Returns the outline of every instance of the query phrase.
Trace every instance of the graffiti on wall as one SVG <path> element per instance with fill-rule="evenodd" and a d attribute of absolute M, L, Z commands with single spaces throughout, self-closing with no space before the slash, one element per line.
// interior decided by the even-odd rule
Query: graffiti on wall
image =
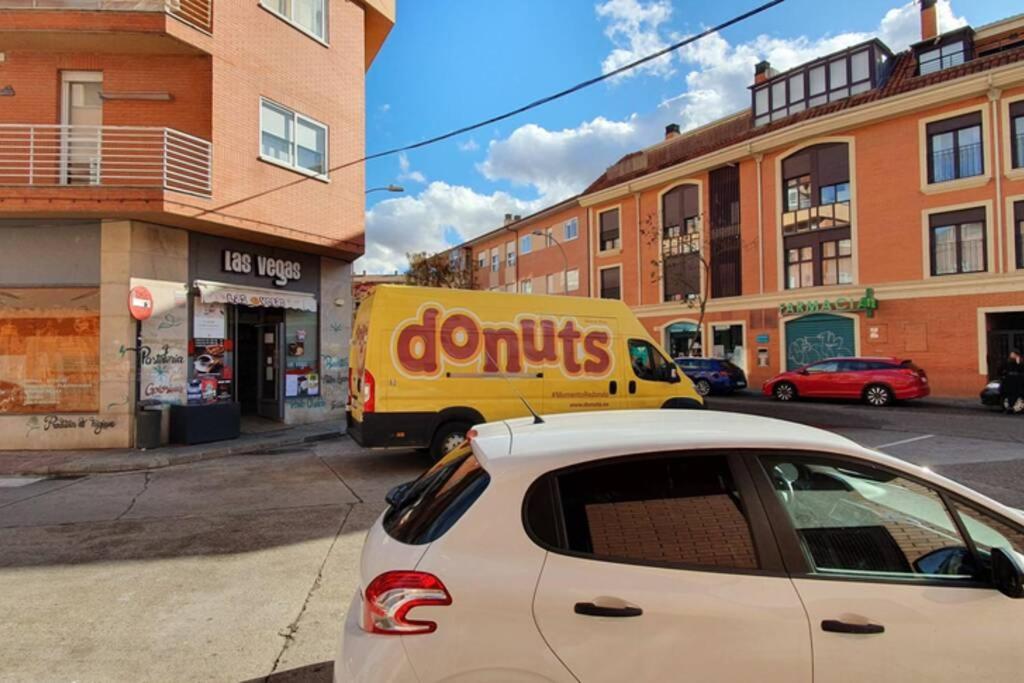
<path fill-rule="evenodd" d="M 105 419 L 98 416 L 64 416 L 52 414 L 43 416 L 31 416 L 26 423 L 26 436 L 36 433 L 44 433 L 54 431 L 83 431 L 97 436 L 108 430 L 116 427 L 117 421 L 113 419 Z"/>
<path fill-rule="evenodd" d="M 788 344 L 788 360 L 794 366 L 802 366 L 830 358 L 853 355 L 848 343 L 843 337 L 829 330 L 812 336 L 798 337 Z"/>

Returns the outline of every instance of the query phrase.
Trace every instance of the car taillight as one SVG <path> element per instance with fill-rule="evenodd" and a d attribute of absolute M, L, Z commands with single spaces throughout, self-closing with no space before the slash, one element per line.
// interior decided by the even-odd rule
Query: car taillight
<path fill-rule="evenodd" d="M 429 573 L 414 571 L 389 571 L 378 576 L 364 589 L 363 600 L 362 629 L 369 633 L 388 635 L 411 635 L 433 633 L 437 627 L 436 622 L 407 619 L 408 613 L 414 608 L 424 606 L 446 606 L 452 604 L 452 598 L 440 579 Z"/>
<path fill-rule="evenodd" d="M 374 412 L 375 408 L 375 380 L 372 374 L 369 370 L 364 370 L 362 384 L 363 412 Z"/>

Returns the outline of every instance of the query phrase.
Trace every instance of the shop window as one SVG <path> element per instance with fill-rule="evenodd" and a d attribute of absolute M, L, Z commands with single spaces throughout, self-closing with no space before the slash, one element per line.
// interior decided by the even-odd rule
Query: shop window
<path fill-rule="evenodd" d="M 99 412 L 100 355 L 100 297 L 98 288 L 28 288 L 22 289 L 0 289 L 0 415 Z M 40 424 L 38 428 L 47 429 L 46 424 Z"/>
<path fill-rule="evenodd" d="M 1015 168 L 1024 168 L 1024 101 L 1012 103 L 1010 108 L 1011 120 L 1011 136 L 1012 166 Z"/>
<path fill-rule="evenodd" d="M 279 165 L 283 165 L 304 173 L 327 177 L 327 126 L 278 104 L 261 97 L 261 158 Z"/>
<path fill-rule="evenodd" d="M 621 244 L 620 233 L 620 210 L 617 208 L 600 213 L 599 223 L 600 227 L 600 234 L 599 251 L 605 251 L 614 250 L 620 248 Z"/>
<path fill-rule="evenodd" d="M 942 214 L 935 214 L 930 217 L 930 235 L 931 273 L 934 276 L 987 271 L 985 210 L 978 208 Z"/>
<path fill-rule="evenodd" d="M 285 310 L 285 351 L 286 355 L 285 380 L 285 398 L 316 396 L 320 395 L 319 352 L 319 320 L 317 312 L 289 309 Z"/>
<path fill-rule="evenodd" d="M 604 268 L 600 272 L 600 298 L 607 299 L 621 299 L 621 267 Z"/>
<path fill-rule="evenodd" d="M 1015 235 L 1016 255 L 1016 266 L 1020 269 L 1024 269 L 1024 201 L 1015 203 L 1014 210 Z"/>
<path fill-rule="evenodd" d="M 310 35 L 322 42 L 327 41 L 326 24 L 327 0 L 261 0 L 261 5 L 305 33 Z"/>
<path fill-rule="evenodd" d="M 728 361 L 741 368 L 745 368 L 745 358 L 743 326 L 738 324 L 730 324 L 728 325 L 712 325 L 712 357 Z"/>
<path fill-rule="evenodd" d="M 928 160 L 928 171 L 929 183 L 939 183 L 982 175 L 984 171 L 984 164 L 982 142 L 982 117 L 980 111 L 967 115 L 928 124 L 927 128 Z"/>

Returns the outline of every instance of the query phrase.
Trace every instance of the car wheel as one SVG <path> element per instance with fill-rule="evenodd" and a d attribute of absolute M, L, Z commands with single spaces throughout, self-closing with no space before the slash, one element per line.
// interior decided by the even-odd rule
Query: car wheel
<path fill-rule="evenodd" d="M 887 386 L 877 384 L 868 386 L 864 392 L 864 401 L 869 405 L 875 407 L 883 407 L 889 405 L 892 401 L 892 392 Z"/>
<path fill-rule="evenodd" d="M 429 455 L 432 462 L 436 462 L 459 446 L 465 441 L 471 425 L 463 422 L 449 422 L 440 426 L 435 433 L 429 449 Z"/>
<path fill-rule="evenodd" d="M 710 382 L 708 380 L 701 378 L 694 383 L 695 389 L 699 395 L 703 397 L 707 396 L 711 393 L 712 389 Z"/>
<path fill-rule="evenodd" d="M 780 401 L 786 402 L 794 400 L 797 396 L 797 392 L 795 386 L 788 382 L 781 382 L 776 384 L 773 390 L 773 396 Z"/>

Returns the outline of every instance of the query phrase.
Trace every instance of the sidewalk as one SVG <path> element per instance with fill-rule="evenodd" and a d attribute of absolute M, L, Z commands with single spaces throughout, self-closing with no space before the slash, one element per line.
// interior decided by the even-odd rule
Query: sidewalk
<path fill-rule="evenodd" d="M 343 421 L 333 420 L 326 422 L 284 428 L 275 431 L 256 434 L 244 434 L 237 439 L 190 446 L 169 446 L 150 450 L 118 449 L 66 451 L 0 451 L 0 476 L 25 475 L 66 476 L 146 470 L 184 464 L 236 455 L 265 453 L 317 441 L 343 437 Z"/>

